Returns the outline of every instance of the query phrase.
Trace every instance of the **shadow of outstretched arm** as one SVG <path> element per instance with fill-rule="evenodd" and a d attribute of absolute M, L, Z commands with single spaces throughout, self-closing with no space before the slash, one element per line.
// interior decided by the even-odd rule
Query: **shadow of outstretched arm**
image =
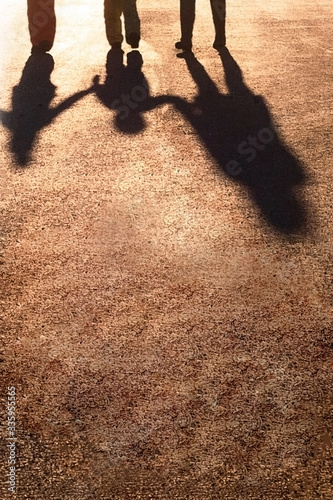
<path fill-rule="evenodd" d="M 93 84 L 88 88 L 84 90 L 78 92 L 72 95 L 67 98 L 57 106 L 53 108 L 50 108 L 49 124 L 59 115 L 71 107 L 84 97 L 92 93 L 95 93 L 99 82 L 99 77 L 95 76 L 93 80 Z"/>

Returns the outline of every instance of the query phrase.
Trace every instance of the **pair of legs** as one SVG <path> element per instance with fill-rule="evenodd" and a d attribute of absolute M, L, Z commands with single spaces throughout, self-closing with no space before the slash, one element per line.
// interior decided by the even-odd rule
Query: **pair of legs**
<path fill-rule="evenodd" d="M 195 18 L 195 0 L 180 0 L 180 10 L 181 32 L 181 41 L 176 43 L 176 48 L 187 50 L 191 50 L 192 46 L 192 41 L 193 29 Z M 210 0 L 215 30 L 215 38 L 213 46 L 217 49 L 224 47 L 226 42 L 225 31 L 226 5 L 226 0 Z"/>
<path fill-rule="evenodd" d="M 140 21 L 137 10 L 136 4 L 136 0 L 104 0 L 104 13 L 106 30 L 106 34 L 108 41 L 113 48 L 120 48 L 123 40 L 122 30 L 121 15 L 124 14 L 125 28 L 125 37 L 128 44 L 132 46 L 132 48 L 137 48 L 140 40 Z"/>
<path fill-rule="evenodd" d="M 123 40 L 121 21 L 121 15 L 124 14 L 125 24 L 126 41 L 134 48 L 138 47 L 140 36 L 140 22 L 136 6 L 136 0 L 104 0 L 104 10 L 107 38 L 111 45 L 115 44 L 120 46 Z M 56 27 L 56 19 L 54 7 L 54 0 L 27 0 L 28 20 L 30 37 L 32 45 L 32 53 L 49 51 L 52 47 L 54 42 Z"/>
<path fill-rule="evenodd" d="M 32 47 L 32 53 L 39 52 L 47 52 L 52 48 L 55 36 L 56 24 L 56 19 L 54 7 L 54 0 L 27 0 L 29 30 Z"/>

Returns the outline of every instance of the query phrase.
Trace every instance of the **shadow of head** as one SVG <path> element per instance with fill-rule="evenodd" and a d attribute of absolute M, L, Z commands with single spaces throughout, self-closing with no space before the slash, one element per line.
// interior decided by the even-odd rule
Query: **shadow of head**
<path fill-rule="evenodd" d="M 118 130 L 127 134 L 137 134 L 142 131 L 146 128 L 146 123 L 144 119 L 140 113 L 132 112 L 127 116 L 122 118 L 122 113 L 117 113 L 114 121 L 115 125 Z"/>

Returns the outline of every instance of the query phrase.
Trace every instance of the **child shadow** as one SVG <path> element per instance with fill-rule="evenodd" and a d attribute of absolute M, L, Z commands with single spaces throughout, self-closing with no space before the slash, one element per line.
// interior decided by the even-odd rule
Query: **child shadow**
<path fill-rule="evenodd" d="M 127 65 L 125 66 L 123 61 L 124 55 L 123 50 L 111 50 L 107 53 L 106 70 L 106 77 L 103 84 L 98 84 L 99 76 L 96 76 L 94 80 L 96 83 L 95 92 L 102 104 L 111 110 L 117 111 L 114 118 L 115 128 L 124 133 L 129 134 L 137 134 L 144 130 L 147 126 L 143 114 L 148 111 L 152 110 L 158 106 L 168 102 L 168 96 L 162 96 L 152 97 L 150 94 L 150 89 L 148 81 L 142 71 L 143 60 L 141 54 L 138 50 L 133 50 L 127 54 Z"/>
<path fill-rule="evenodd" d="M 19 84 L 14 87 L 12 91 L 12 111 L 1 111 L 1 120 L 3 125 L 11 132 L 10 147 L 16 166 L 21 167 L 26 167 L 31 161 L 31 157 L 35 142 L 40 131 L 47 126 L 61 113 L 69 108 L 80 99 L 92 91 L 93 87 L 76 93 L 66 99 L 56 107 L 51 108 L 50 104 L 55 95 L 56 88 L 50 80 L 50 76 L 54 68 L 54 60 L 50 54 L 40 54 L 30 56 L 25 65 Z"/>
<path fill-rule="evenodd" d="M 217 162 L 220 169 L 235 181 L 245 186 L 266 221 L 279 232 L 287 234 L 304 232 L 307 224 L 306 210 L 299 200 L 295 191 L 295 186 L 305 183 L 305 176 L 302 165 L 282 141 L 274 125 L 267 105 L 263 97 L 254 95 L 244 82 L 241 70 L 226 48 L 220 52 L 229 94 L 221 94 L 202 65 L 191 52 L 183 55 L 190 73 L 198 88 L 198 94 L 192 103 L 178 97 L 172 97 L 172 101 L 176 107 L 189 121 L 205 147 Z"/>

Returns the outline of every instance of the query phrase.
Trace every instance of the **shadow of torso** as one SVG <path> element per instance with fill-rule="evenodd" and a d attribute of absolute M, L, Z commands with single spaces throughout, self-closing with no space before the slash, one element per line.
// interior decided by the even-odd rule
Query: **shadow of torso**
<path fill-rule="evenodd" d="M 31 160 L 32 151 L 39 132 L 50 124 L 61 113 L 72 106 L 75 102 L 91 92 L 92 87 L 74 94 L 67 98 L 55 107 L 51 107 L 51 103 L 56 93 L 56 88 L 50 79 L 54 66 L 54 60 L 50 54 L 37 54 L 29 57 L 23 70 L 19 84 L 13 87 L 12 94 L 12 110 L 8 112 L 4 111 L 1 112 L 1 120 L 3 124 L 11 133 L 10 146 L 10 150 L 13 156 L 15 164 L 20 167 L 26 167 Z"/>
<path fill-rule="evenodd" d="M 140 52 L 135 50 L 127 54 L 127 65 L 125 66 L 123 62 L 123 52 L 120 50 L 113 50 L 111 49 L 107 55 L 105 83 L 96 86 L 96 94 L 102 104 L 111 110 L 116 111 L 115 120 L 115 126 L 118 131 L 128 134 L 137 134 L 146 128 L 146 122 L 144 118 L 144 113 L 149 111 L 164 103 L 169 102 L 169 96 L 159 96 L 155 97 L 151 96 L 149 84 L 142 70 L 143 61 Z"/>

